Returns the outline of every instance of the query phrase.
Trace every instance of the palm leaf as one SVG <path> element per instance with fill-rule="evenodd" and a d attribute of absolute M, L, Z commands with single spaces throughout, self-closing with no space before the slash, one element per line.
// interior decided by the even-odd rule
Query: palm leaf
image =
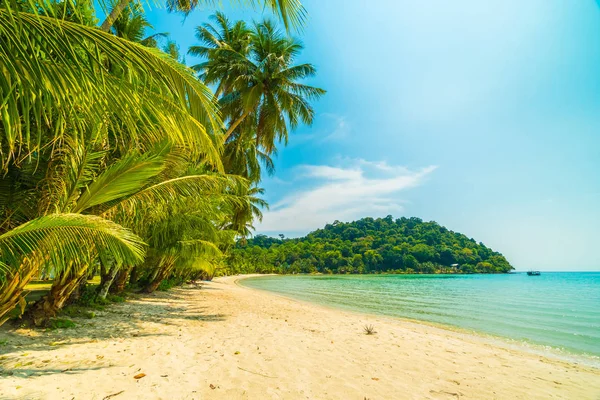
<path fill-rule="evenodd" d="M 198 199 L 206 197 L 213 201 L 217 200 L 225 204 L 243 201 L 235 195 L 227 194 L 227 188 L 245 179 L 233 176 L 199 175 L 190 175 L 166 180 L 148 187 L 119 202 L 119 203 L 106 210 L 101 216 L 110 217 L 120 212 L 125 212 L 129 214 L 134 214 L 139 211 L 144 207 L 152 207 L 158 204 L 175 203 L 178 201 L 184 201 L 189 198 L 194 198 Z"/>
<path fill-rule="evenodd" d="M 164 169 L 165 163 L 165 156 L 151 153 L 146 155 L 140 155 L 135 152 L 114 163 L 91 183 L 80 197 L 75 206 L 71 211 L 77 213 L 82 212 L 94 206 L 111 202 L 131 195 L 138 192 L 148 184 L 149 180 L 159 174 Z"/>
<path fill-rule="evenodd" d="M 144 255 L 144 244 L 140 238 L 127 229 L 111 221 L 96 216 L 76 214 L 51 214 L 30 221 L 0 236 L 0 262 L 16 269 L 23 257 L 35 256 L 44 258 L 51 263 L 56 272 L 60 271 L 80 261 L 80 265 L 89 261 L 90 257 L 102 253 L 110 253 L 117 263 L 125 263 L 134 264 L 140 262 Z"/>
<path fill-rule="evenodd" d="M 287 29 L 301 29 L 306 19 L 306 11 L 300 0 L 230 0 L 235 5 L 248 5 L 254 8 L 268 8 L 281 19 Z M 176 11 L 181 12 L 187 15 L 198 6 L 209 6 L 213 7 L 220 5 L 221 1 L 217 0 L 167 0 L 167 9 L 172 12 Z"/>
<path fill-rule="evenodd" d="M 0 132 L 5 150 L 0 156 L 3 166 L 19 155 L 26 156 L 66 136 L 84 132 L 91 126 L 101 126 L 117 121 L 130 142 L 144 144 L 148 140 L 167 137 L 204 155 L 215 165 L 219 165 L 219 152 L 210 136 L 210 132 L 218 132 L 222 125 L 210 89 L 193 77 L 193 71 L 159 50 L 146 47 L 103 32 L 97 28 L 0 7 L 0 58 L 4 61 L 0 66 Z"/>

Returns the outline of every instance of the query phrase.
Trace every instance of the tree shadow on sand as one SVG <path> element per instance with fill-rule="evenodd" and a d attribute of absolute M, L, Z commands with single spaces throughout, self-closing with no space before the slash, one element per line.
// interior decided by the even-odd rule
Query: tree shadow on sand
<path fill-rule="evenodd" d="M 63 369 L 47 368 L 42 370 L 38 368 L 13 368 L 9 371 L 4 372 L 2 375 L 5 376 L 10 376 L 20 378 L 25 378 L 39 376 L 43 375 L 60 374 L 72 375 L 87 371 L 95 370 L 99 370 L 105 368 L 109 368 L 111 367 L 96 366 L 94 367 L 82 367 Z"/>
<path fill-rule="evenodd" d="M 45 351 L 53 351 L 67 346 L 127 339 L 134 343 L 140 338 L 149 337 L 168 336 L 174 333 L 161 331 L 160 326 L 184 326 L 195 330 L 195 324 L 216 323 L 226 320 L 226 315 L 207 312 L 207 307 L 198 304 L 198 299 L 191 300 L 189 296 L 195 296 L 207 289 L 184 287 L 167 292 L 160 292 L 147 295 L 136 295 L 128 302 L 111 305 L 94 319 L 71 318 L 77 324 L 76 328 L 51 330 L 18 328 L 6 326 L 0 328 L 0 379 L 11 371 L 15 377 L 19 371 L 27 376 L 38 374 L 67 372 L 76 373 L 79 368 L 64 370 L 52 370 L 42 366 L 20 369 L 19 364 L 24 361 L 23 354 Z"/>

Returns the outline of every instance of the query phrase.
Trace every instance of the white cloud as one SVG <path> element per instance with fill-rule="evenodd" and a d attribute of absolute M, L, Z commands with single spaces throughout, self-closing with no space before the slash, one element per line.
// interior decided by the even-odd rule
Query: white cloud
<path fill-rule="evenodd" d="M 437 168 L 432 166 L 413 171 L 401 166 L 395 166 L 382 162 L 374 162 L 363 160 L 346 160 L 346 166 L 312 165 L 299 166 L 297 170 L 296 182 L 300 187 L 308 184 L 308 188 L 296 192 L 271 205 L 270 210 L 265 211 L 262 223 L 257 223 L 257 232 L 297 232 L 303 234 L 337 220 L 352 220 L 367 216 L 379 216 L 401 212 L 403 202 L 398 196 L 399 192 L 420 185 L 428 175 Z"/>
<path fill-rule="evenodd" d="M 337 167 L 325 166 L 326 165 L 320 166 L 305 165 L 298 168 L 305 171 L 304 177 L 312 178 L 321 178 L 331 180 L 351 180 L 360 179 L 362 176 L 362 170 L 358 169 L 346 169 Z"/>

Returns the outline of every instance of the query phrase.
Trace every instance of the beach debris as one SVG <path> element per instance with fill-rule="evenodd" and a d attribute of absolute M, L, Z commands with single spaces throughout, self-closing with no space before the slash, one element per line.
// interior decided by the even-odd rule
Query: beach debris
<path fill-rule="evenodd" d="M 363 328 L 366 335 L 373 335 L 377 333 L 373 325 L 365 325 Z"/>
<path fill-rule="evenodd" d="M 105 396 L 102 400 L 107 400 L 111 398 L 115 397 L 125 392 L 124 391 L 123 389 L 122 391 L 118 392 Z"/>
<path fill-rule="evenodd" d="M 430 390 L 430 393 L 442 393 L 447 395 L 456 396 L 454 397 L 459 398 L 464 395 L 460 392 L 454 392 L 442 391 Z"/>
<path fill-rule="evenodd" d="M 374 377 L 370 378 L 375 381 L 379 381 L 379 378 Z"/>
<path fill-rule="evenodd" d="M 253 374 L 262 376 L 264 377 L 277 379 L 277 377 L 273 376 L 271 376 L 267 375 L 252 371 L 239 367 L 237 368 L 243 371 L 248 372 Z"/>
<path fill-rule="evenodd" d="M 234 351 L 236 352 L 233 354 L 238 355 L 241 353 L 239 351 Z"/>
<path fill-rule="evenodd" d="M 146 376 L 146 374 L 145 373 L 141 373 L 136 375 L 135 374 L 134 379 L 140 379 Z"/>
<path fill-rule="evenodd" d="M 216 390 L 216 386 L 211 383 L 209 386 L 210 388 L 214 390 L 215 388 Z"/>

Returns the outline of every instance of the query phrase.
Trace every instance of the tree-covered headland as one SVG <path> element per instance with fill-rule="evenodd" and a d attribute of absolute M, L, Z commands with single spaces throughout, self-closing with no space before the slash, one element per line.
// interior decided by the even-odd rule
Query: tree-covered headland
<path fill-rule="evenodd" d="M 503 255 L 460 233 L 454 232 L 434 222 L 425 222 L 418 218 L 404 218 L 394 219 L 391 215 L 384 218 L 364 218 L 357 221 L 346 223 L 337 221 L 300 238 L 275 238 L 259 235 L 245 242 L 241 240 L 231 253 L 227 267 L 229 273 L 332 273 L 339 274 L 356 273 L 360 274 L 377 273 L 509 273 L 513 268 Z"/>

